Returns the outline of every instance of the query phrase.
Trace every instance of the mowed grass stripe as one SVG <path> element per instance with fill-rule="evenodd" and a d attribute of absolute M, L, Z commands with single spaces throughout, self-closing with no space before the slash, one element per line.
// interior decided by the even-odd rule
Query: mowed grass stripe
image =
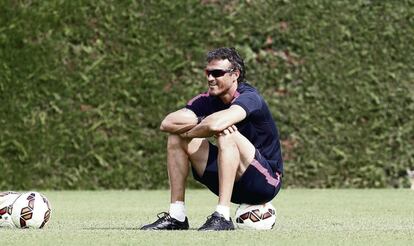
<path fill-rule="evenodd" d="M 169 199 L 169 190 L 145 191 L 42 191 L 52 203 L 53 211 L 51 222 L 45 230 L 0 230 L 0 245 L 145 245 L 311 245 L 411 245 L 414 239 L 414 191 L 393 189 L 379 190 L 326 190 L 288 189 L 282 191 L 273 203 L 277 210 L 277 223 L 272 231 L 251 231 L 239 230 L 231 232 L 217 232 L 203 233 L 196 230 L 212 212 L 218 199 L 207 190 L 187 190 L 187 209 L 191 230 L 182 232 L 145 232 L 137 230 L 141 225 L 154 221 L 157 213 L 168 209 Z M 233 215 L 237 206 L 232 206 Z"/>

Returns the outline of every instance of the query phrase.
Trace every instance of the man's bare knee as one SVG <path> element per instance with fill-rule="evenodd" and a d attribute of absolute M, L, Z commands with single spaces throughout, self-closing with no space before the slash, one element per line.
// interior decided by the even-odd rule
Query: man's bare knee
<path fill-rule="evenodd" d="M 204 145 L 204 148 L 208 147 L 208 141 L 202 138 L 195 138 L 191 139 L 187 138 L 182 138 L 181 136 L 174 134 L 170 134 L 168 138 L 168 142 L 167 146 L 169 151 L 173 151 L 177 149 L 183 150 L 186 154 L 190 157 L 197 152 L 198 152 L 201 146 Z"/>
<path fill-rule="evenodd" d="M 167 149 L 170 150 L 181 149 L 186 150 L 187 148 L 188 142 L 184 139 L 178 135 L 174 134 L 170 134 L 168 137 L 167 145 Z"/>
<path fill-rule="evenodd" d="M 228 134 L 224 135 L 224 134 L 217 137 L 217 144 L 219 151 L 229 151 L 233 150 L 237 156 L 240 160 L 239 165 L 236 176 L 237 181 L 245 171 L 250 164 L 254 158 L 256 148 L 242 135 L 238 131 Z"/>

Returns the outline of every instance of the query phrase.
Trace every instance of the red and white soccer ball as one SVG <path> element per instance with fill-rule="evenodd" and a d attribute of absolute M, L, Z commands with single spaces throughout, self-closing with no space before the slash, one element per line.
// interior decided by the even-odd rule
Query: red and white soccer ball
<path fill-rule="evenodd" d="M 13 203 L 20 194 L 16 192 L 10 191 L 6 191 L 8 192 L 1 192 L 0 195 L 0 229 L 1 227 L 10 228 L 14 228 L 15 226 L 11 218 L 12 206 Z"/>
<path fill-rule="evenodd" d="M 266 230 L 272 229 L 275 223 L 276 219 L 276 210 L 270 202 L 260 205 L 256 205 L 242 204 L 237 208 L 235 218 L 236 223 L 237 227 L 243 229 Z"/>
<path fill-rule="evenodd" d="M 47 198 L 43 195 L 39 193 L 34 191 L 30 191 L 22 194 L 16 198 L 12 206 L 11 218 L 14 224 L 18 228 L 43 228 L 47 224 L 50 219 L 51 213 L 51 206 Z"/>

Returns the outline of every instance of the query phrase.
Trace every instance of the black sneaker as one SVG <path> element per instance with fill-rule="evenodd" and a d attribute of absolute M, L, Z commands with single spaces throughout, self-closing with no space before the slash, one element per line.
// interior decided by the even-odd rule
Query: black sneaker
<path fill-rule="evenodd" d="M 216 212 L 213 213 L 213 214 L 207 217 L 207 220 L 204 225 L 203 225 L 197 230 L 202 231 L 213 231 L 230 230 L 234 230 L 235 228 L 233 223 L 231 219 L 231 217 L 229 221 L 224 218 L 220 213 Z"/>
<path fill-rule="evenodd" d="M 142 226 L 140 229 L 143 230 L 187 230 L 189 229 L 189 225 L 187 217 L 185 218 L 184 222 L 180 222 L 180 221 L 176 219 L 171 217 L 168 212 L 162 212 L 157 215 L 158 219 L 154 222 L 150 224 Z"/>

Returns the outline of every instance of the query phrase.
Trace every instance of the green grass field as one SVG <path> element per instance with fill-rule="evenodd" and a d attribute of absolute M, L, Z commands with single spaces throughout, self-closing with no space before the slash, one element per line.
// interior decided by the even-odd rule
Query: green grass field
<path fill-rule="evenodd" d="M 196 245 L 412 245 L 414 241 L 414 192 L 410 190 L 393 189 L 381 190 L 324 190 L 288 189 L 282 191 L 274 202 L 278 215 L 275 227 L 272 231 L 252 231 L 238 230 L 230 232 L 201 232 L 195 231 L 215 207 L 217 198 L 206 190 L 188 190 L 187 195 L 187 209 L 191 230 L 180 232 L 148 232 L 136 230 L 142 225 L 155 219 L 157 213 L 168 209 L 169 191 L 164 190 L 152 191 L 47 191 L 43 192 L 52 203 L 53 211 L 50 224 L 43 230 L 30 230 L 4 229 L 0 230 L 0 245 Z M 234 213 L 235 205 L 231 211 Z"/>

